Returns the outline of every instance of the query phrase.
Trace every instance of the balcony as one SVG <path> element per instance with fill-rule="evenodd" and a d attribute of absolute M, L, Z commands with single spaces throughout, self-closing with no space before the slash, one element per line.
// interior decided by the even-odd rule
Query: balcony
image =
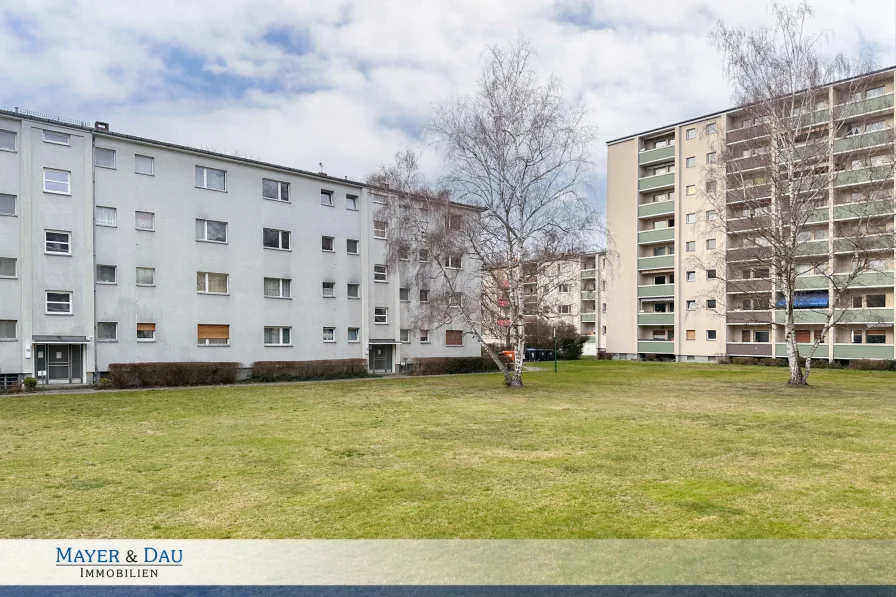
<path fill-rule="evenodd" d="M 797 290 L 827 290 L 829 285 L 827 277 L 818 275 L 812 276 L 797 276 L 795 286 Z"/>
<path fill-rule="evenodd" d="M 595 279 L 596 275 L 596 270 L 594 269 L 586 269 L 581 271 L 581 279 L 586 280 L 591 279 Z"/>
<path fill-rule="evenodd" d="M 772 283 L 770 279 L 739 279 L 728 281 L 727 294 L 751 293 L 756 293 L 771 292 Z"/>
<path fill-rule="evenodd" d="M 827 240 L 822 240 L 820 241 L 802 242 L 797 245 L 794 254 L 798 256 L 807 256 L 824 255 L 828 253 L 829 249 L 829 244 Z"/>
<path fill-rule="evenodd" d="M 596 296 L 596 292 L 594 291 L 582 291 L 580 297 L 581 295 L 581 300 L 586 300 L 591 301 L 595 300 Z"/>
<path fill-rule="evenodd" d="M 674 295 L 674 284 L 659 284 L 655 285 L 638 286 L 638 298 L 671 297 Z"/>
<path fill-rule="evenodd" d="M 876 235 L 868 235 L 855 238 L 845 238 L 835 239 L 834 244 L 834 253 L 854 253 L 857 248 L 860 252 L 883 251 L 890 251 L 893 247 L 893 232 Z"/>
<path fill-rule="evenodd" d="M 768 133 L 768 127 L 764 124 L 757 124 L 751 126 L 728 130 L 726 134 L 727 143 L 735 143 L 767 135 Z"/>
<path fill-rule="evenodd" d="M 877 97 L 854 102 L 846 103 L 836 106 L 835 111 L 838 118 L 847 118 L 879 112 L 892 110 L 894 103 L 893 94 L 891 93 Z"/>
<path fill-rule="evenodd" d="M 828 358 L 829 352 L 829 348 L 826 344 L 822 343 L 817 348 L 812 358 Z M 776 356 L 786 358 L 787 356 L 787 348 L 786 343 L 776 343 Z M 812 344 L 797 343 L 797 345 L 800 356 L 805 357 L 811 350 Z"/>
<path fill-rule="evenodd" d="M 674 240 L 674 228 L 670 227 L 666 228 L 642 231 L 638 233 L 638 244 L 649 244 L 665 242 L 670 242 Z"/>
<path fill-rule="evenodd" d="M 726 346 L 727 354 L 731 356 L 753 356 L 758 357 L 771 356 L 772 352 L 772 345 L 769 343 L 728 343 Z"/>
<path fill-rule="evenodd" d="M 668 201 L 662 201 L 642 204 L 638 206 L 638 218 L 649 218 L 664 215 L 671 215 L 675 213 L 675 202 L 667 200 Z"/>
<path fill-rule="evenodd" d="M 769 165 L 770 161 L 769 155 L 764 155 L 760 154 L 747 157 L 742 157 L 730 160 L 726 163 L 728 179 L 736 182 L 740 180 L 740 176 L 735 176 L 735 174 L 766 167 Z"/>
<path fill-rule="evenodd" d="M 894 204 L 892 200 L 884 200 L 880 201 L 852 203 L 837 205 L 834 206 L 834 220 L 862 219 L 870 216 L 889 215 L 894 213 Z"/>
<path fill-rule="evenodd" d="M 639 326 L 670 326 L 674 325 L 674 313 L 639 313 L 637 317 Z"/>
<path fill-rule="evenodd" d="M 771 197 L 771 184 L 761 184 L 756 186 L 748 187 L 734 188 L 726 191 L 726 203 L 733 204 L 756 201 Z"/>
<path fill-rule="evenodd" d="M 596 320 L 596 312 L 581 312 L 580 315 L 580 321 L 583 323 L 594 323 Z"/>
<path fill-rule="evenodd" d="M 874 324 L 894 322 L 894 308 L 867 308 L 863 309 L 845 309 L 837 325 L 853 323 L 867 323 Z M 794 321 L 798 324 L 824 324 L 826 319 L 826 313 L 819 311 L 796 309 L 794 313 Z M 779 324 L 783 324 L 787 315 L 784 310 L 778 308 L 775 312 L 775 321 Z"/>
<path fill-rule="evenodd" d="M 674 354 L 674 341 L 648 340 L 638 340 L 638 352 L 648 354 Z"/>
<path fill-rule="evenodd" d="M 865 288 L 892 287 L 894 284 L 894 272 L 865 272 L 857 275 L 849 286 L 852 288 Z M 846 276 L 836 276 L 839 280 L 843 280 Z"/>
<path fill-rule="evenodd" d="M 638 184 L 638 190 L 642 192 L 658 190 L 674 187 L 675 173 L 671 172 L 672 173 L 667 173 L 644 177 L 639 179 Z"/>
<path fill-rule="evenodd" d="M 839 138 L 834 140 L 834 153 L 841 153 L 859 150 L 879 146 L 892 145 L 893 141 L 893 129 L 885 129 L 868 133 Z"/>
<path fill-rule="evenodd" d="M 638 270 L 670 269 L 674 267 L 674 255 L 665 255 L 661 256 L 655 256 L 639 258 L 638 261 Z"/>
<path fill-rule="evenodd" d="M 663 147 L 641 151 L 638 157 L 638 164 L 642 166 L 669 160 L 675 157 L 675 145 Z"/>
<path fill-rule="evenodd" d="M 726 321 L 728 325 L 770 324 L 772 321 L 772 315 L 770 311 L 728 311 L 726 314 Z"/>
<path fill-rule="evenodd" d="M 751 261 L 759 259 L 767 259 L 772 256 L 772 247 L 742 247 L 740 248 L 729 248 L 726 253 L 728 262 L 747 261 Z"/>
<path fill-rule="evenodd" d="M 894 359 L 894 346 L 889 344 L 834 344 L 834 359 Z"/>
<path fill-rule="evenodd" d="M 838 188 L 881 182 L 892 178 L 893 174 L 893 169 L 889 166 L 874 166 L 852 170 L 843 170 L 836 173 L 835 178 L 835 186 Z"/>

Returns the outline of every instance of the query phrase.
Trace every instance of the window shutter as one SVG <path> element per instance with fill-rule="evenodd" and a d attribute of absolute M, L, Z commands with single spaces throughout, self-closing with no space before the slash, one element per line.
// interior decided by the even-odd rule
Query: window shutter
<path fill-rule="evenodd" d="M 154 323 L 137 323 L 137 331 L 155 331 L 155 327 L 156 327 Z M 207 326 L 210 327 L 216 327 L 214 326 Z M 204 326 L 200 326 L 201 329 Z M 226 325 L 222 327 L 227 327 Z"/>
<path fill-rule="evenodd" d="M 446 345 L 462 345 L 462 339 L 463 335 L 462 331 L 458 330 L 446 330 Z"/>
<path fill-rule="evenodd" d="M 198 324 L 198 338 L 203 339 L 229 339 L 229 325 L 220 325 Z"/>
<path fill-rule="evenodd" d="M 799 343 L 811 343 L 810 334 L 810 330 L 797 330 L 795 334 L 796 342 Z"/>

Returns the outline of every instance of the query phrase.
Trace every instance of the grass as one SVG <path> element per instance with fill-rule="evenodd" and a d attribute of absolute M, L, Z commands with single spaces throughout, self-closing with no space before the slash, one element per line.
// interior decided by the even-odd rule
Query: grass
<path fill-rule="evenodd" d="M 505 390 L 496 375 L 133 392 L 0 398 L 0 538 L 92 537 L 286 538 L 896 538 L 896 375 L 885 372 L 815 370 L 810 389 L 785 387 L 786 371 L 775 368 L 680 364 L 585 361 L 560 364 L 561 372 L 527 373 L 524 391 Z"/>

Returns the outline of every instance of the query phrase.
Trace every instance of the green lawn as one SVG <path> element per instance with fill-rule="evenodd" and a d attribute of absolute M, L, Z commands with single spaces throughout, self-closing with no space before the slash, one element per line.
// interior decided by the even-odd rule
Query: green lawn
<path fill-rule="evenodd" d="M 94 537 L 295 538 L 896 538 L 896 375 L 885 372 L 814 370 L 811 389 L 787 388 L 784 368 L 591 361 L 560 363 L 561 372 L 527 373 L 525 390 L 506 390 L 497 375 L 485 375 L 307 384 L 0 398 L 0 538 Z"/>

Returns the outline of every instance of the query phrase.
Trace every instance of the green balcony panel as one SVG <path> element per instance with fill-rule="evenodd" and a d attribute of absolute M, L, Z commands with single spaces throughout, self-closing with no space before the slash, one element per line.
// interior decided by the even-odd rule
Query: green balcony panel
<path fill-rule="evenodd" d="M 581 322 L 586 323 L 594 323 L 596 320 L 596 313 L 592 312 L 588 313 L 580 313 Z"/>
<path fill-rule="evenodd" d="M 894 205 L 893 201 L 876 201 L 874 202 L 869 202 L 846 204 L 834 206 L 834 220 L 855 219 L 864 218 L 870 216 L 894 214 Z"/>
<path fill-rule="evenodd" d="M 834 139 L 834 149 L 835 153 L 854 151 L 867 148 L 891 144 L 893 140 L 893 133 L 892 129 L 887 129 L 869 133 Z"/>
<path fill-rule="evenodd" d="M 828 219 L 828 212 L 827 208 L 820 209 L 814 210 L 807 215 L 806 222 L 809 223 L 815 223 L 826 222 Z"/>
<path fill-rule="evenodd" d="M 894 102 L 892 93 L 889 94 L 856 102 L 838 105 L 835 112 L 839 118 L 847 118 L 864 114 L 876 112 L 893 108 Z"/>
<path fill-rule="evenodd" d="M 644 270 L 670 268 L 674 267 L 674 255 L 665 255 L 663 256 L 658 256 L 639 258 L 638 261 L 638 270 Z"/>
<path fill-rule="evenodd" d="M 666 296 L 674 296 L 674 284 L 661 284 L 657 285 L 638 286 L 638 298 L 646 298 Z"/>
<path fill-rule="evenodd" d="M 812 117 L 812 124 L 814 125 L 819 124 L 823 122 L 828 122 L 830 118 L 829 111 L 828 109 L 816 110 L 818 111 L 813 112 Z"/>
<path fill-rule="evenodd" d="M 638 340 L 638 349 L 639 353 L 671 354 L 674 354 L 674 342 L 670 341 L 646 340 Z"/>
<path fill-rule="evenodd" d="M 668 200 L 638 205 L 638 214 L 639 218 L 647 218 L 665 215 L 672 215 L 675 211 L 675 202 Z"/>
<path fill-rule="evenodd" d="M 812 358 L 828 358 L 829 352 L 829 347 L 827 344 L 820 343 Z M 776 356 L 778 357 L 787 358 L 787 348 L 785 343 L 776 343 Z M 798 348 L 800 356 L 803 357 L 807 356 L 811 350 L 813 345 L 811 344 L 798 343 Z"/>
<path fill-rule="evenodd" d="M 584 343 L 587 344 L 594 344 L 596 343 L 595 336 L 591 335 L 587 336 Z"/>
<path fill-rule="evenodd" d="M 863 236 L 856 239 L 835 239 L 834 250 L 837 253 L 853 253 L 857 247 L 862 251 L 888 250 L 893 248 L 893 233 L 869 236 Z"/>
<path fill-rule="evenodd" d="M 594 291 L 582 291 L 581 294 L 581 300 L 595 300 L 596 296 L 596 292 Z"/>
<path fill-rule="evenodd" d="M 670 242 L 674 240 L 674 228 L 670 227 L 668 228 L 642 231 L 638 233 L 638 240 L 639 244 L 665 242 Z"/>
<path fill-rule="evenodd" d="M 868 272 L 857 275 L 850 284 L 850 288 L 875 287 L 892 287 L 894 284 L 894 272 Z M 837 276 L 843 281 L 846 276 Z"/>
<path fill-rule="evenodd" d="M 596 270 L 594 269 L 586 269 L 581 271 L 581 279 L 595 279 L 596 275 Z"/>
<path fill-rule="evenodd" d="M 824 240 L 822 241 L 814 241 L 801 243 L 796 246 L 796 254 L 801 256 L 818 255 L 822 255 L 827 253 L 829 249 L 828 241 Z"/>
<path fill-rule="evenodd" d="M 892 323 L 894 319 L 894 310 L 890 308 L 866 308 L 864 309 L 846 309 L 838 320 L 837 324 L 860 323 Z M 796 309 L 794 313 L 794 321 L 798 324 L 825 324 L 827 314 L 820 310 Z M 775 311 L 775 322 L 782 325 L 785 321 L 787 315 L 781 308 Z"/>
<path fill-rule="evenodd" d="M 796 280 L 796 287 L 798 290 L 815 289 L 828 289 L 828 279 L 824 276 L 798 276 Z"/>
<path fill-rule="evenodd" d="M 652 190 L 665 188 L 674 186 L 675 177 L 675 173 L 673 172 L 640 178 L 638 182 L 638 190 L 642 192 Z"/>
<path fill-rule="evenodd" d="M 638 313 L 638 325 L 647 326 L 667 326 L 674 325 L 674 313 Z"/>
<path fill-rule="evenodd" d="M 839 187 L 870 183 L 878 183 L 892 178 L 892 169 L 887 166 L 877 166 L 853 170 L 844 170 L 837 173 L 835 177 L 835 186 Z"/>
<path fill-rule="evenodd" d="M 834 359 L 894 359 L 894 349 L 893 345 L 881 344 L 834 344 Z"/>
<path fill-rule="evenodd" d="M 675 152 L 675 145 L 642 151 L 640 151 L 638 161 L 639 165 L 654 163 L 674 158 Z"/>
<path fill-rule="evenodd" d="M 804 310 L 794 310 L 794 321 L 798 324 L 823 324 L 826 319 L 826 315 L 822 311 Z M 784 310 L 780 309 L 774 311 L 775 318 L 775 322 L 782 325 L 786 319 L 786 314 Z"/>

